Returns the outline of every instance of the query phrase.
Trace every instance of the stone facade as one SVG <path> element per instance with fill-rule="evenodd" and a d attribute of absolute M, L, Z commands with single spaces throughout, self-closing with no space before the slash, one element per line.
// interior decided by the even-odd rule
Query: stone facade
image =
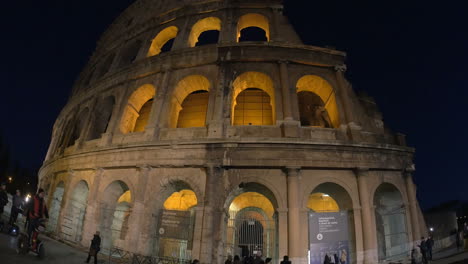
<path fill-rule="evenodd" d="M 128 8 L 105 32 L 89 62 L 74 85 L 72 96 L 55 123 L 48 153 L 40 172 L 40 186 L 47 190 L 52 216 L 50 230 L 62 239 L 87 246 L 95 230 L 100 230 L 103 237 L 103 248 L 118 247 L 145 255 L 162 255 L 164 250 L 160 219 L 166 201 L 174 193 L 189 189 L 196 197 L 196 205 L 189 208 L 192 226 L 187 243 L 181 248 L 179 238 L 176 258 L 198 258 L 203 263 L 219 263 L 239 245 L 230 238 L 230 207 L 236 197 L 244 193 L 255 193 L 267 198 L 275 210 L 271 216 L 263 216 L 274 223 L 274 241 L 263 247 L 276 261 L 285 254 L 296 263 L 307 263 L 309 245 L 307 231 L 310 194 L 318 191 L 334 198 L 342 211 L 348 212 L 352 263 L 372 263 L 391 258 L 405 258 L 410 242 L 417 240 L 425 231 L 412 178 L 414 149 L 406 146 L 403 134 L 395 134 L 384 128 L 382 117 L 372 99 L 356 95 L 345 77 L 345 53 L 336 50 L 304 45 L 283 15 L 281 0 L 252 1 L 228 0 L 205 1 L 139 0 Z M 398 237 L 399 252 L 392 255 L 394 234 L 376 217 L 387 194 L 398 200 L 405 229 L 404 243 Z M 259 28 L 267 36 L 265 41 L 241 41 L 246 28 Z M 249 108 L 247 102 L 237 100 L 245 91 L 256 91 L 264 101 Z M 218 31 L 219 37 L 217 43 L 195 46 L 203 31 Z M 300 104 L 301 92 L 313 94 L 321 105 Z M 253 203 L 240 209 L 255 208 L 245 214 L 253 219 L 260 219 L 264 213 Z M 205 101 L 188 109 L 186 98 L 201 92 L 208 94 L 194 98 L 191 102 Z M 234 125 L 235 116 L 242 114 L 246 123 Z M 310 109 L 309 120 L 316 125 L 306 124 L 307 115 L 301 109 Z M 173 41 L 170 51 L 162 52 L 168 41 Z M 196 112 L 192 121 L 186 116 Z M 184 115 L 184 122 L 178 121 Z"/>

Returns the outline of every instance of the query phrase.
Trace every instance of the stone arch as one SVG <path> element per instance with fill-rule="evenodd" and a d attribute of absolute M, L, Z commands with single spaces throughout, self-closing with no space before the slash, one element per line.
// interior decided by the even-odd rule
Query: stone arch
<path fill-rule="evenodd" d="M 326 210 L 322 211 L 314 211 L 309 207 L 309 221 L 313 221 L 309 225 L 309 227 L 318 225 L 318 222 L 314 223 L 320 217 L 333 217 L 339 221 L 347 221 L 347 234 L 341 232 L 336 236 L 340 236 L 339 240 L 335 241 L 332 240 L 328 242 L 330 244 L 335 243 L 336 245 L 330 248 L 338 247 L 338 245 L 343 246 L 343 241 L 348 241 L 346 256 L 348 257 L 346 263 L 356 263 L 357 256 L 356 253 L 357 245 L 355 225 L 354 214 L 353 215 L 354 205 L 353 200 L 350 192 L 342 185 L 328 181 L 317 184 L 309 193 L 309 198 L 312 198 L 314 194 L 319 193 L 332 199 L 338 204 L 338 210 L 328 211 Z M 317 237 L 317 239 L 309 241 L 310 246 L 309 250 L 312 252 L 320 251 L 321 239 L 318 238 L 319 230 L 309 229 L 311 239 L 312 238 Z M 330 249 L 332 254 L 336 254 L 340 257 L 340 252 L 335 249 Z M 346 251 L 346 244 L 344 248 Z M 325 236 L 327 234 L 321 234 Z"/>
<path fill-rule="evenodd" d="M 235 112 L 237 103 L 237 99 L 240 93 L 247 89 L 252 88 L 258 89 L 266 93 L 269 97 L 269 102 L 266 102 L 267 97 L 262 94 L 251 96 L 260 96 L 262 100 L 256 103 L 258 107 L 257 108 L 261 107 L 263 109 L 265 103 L 271 105 L 271 124 L 274 124 L 274 120 L 276 120 L 275 101 L 274 83 L 271 78 L 267 74 L 259 72 L 249 71 L 250 72 L 245 72 L 236 77 L 233 83 L 232 102 L 231 110 L 232 116 L 231 121 L 233 125 L 236 119 Z M 263 110 L 262 113 L 263 116 Z"/>
<path fill-rule="evenodd" d="M 375 218 L 377 238 L 378 256 L 380 261 L 386 260 L 399 259 L 405 256 L 409 249 L 409 237 L 408 237 L 406 208 L 403 196 L 397 186 L 388 182 L 384 182 L 377 187 L 373 196 L 373 201 L 375 209 Z"/>
<path fill-rule="evenodd" d="M 47 229 L 52 232 L 56 232 L 60 214 L 61 209 L 62 201 L 65 191 L 65 185 L 64 181 L 60 181 L 55 185 L 53 194 L 50 202 L 49 211 L 50 211 L 49 216 L 49 221 L 47 225 Z"/>
<path fill-rule="evenodd" d="M 145 127 L 148 120 L 153 100 L 156 93 L 156 90 L 154 86 L 150 84 L 146 84 L 141 86 L 133 92 L 128 101 L 125 107 L 120 124 L 120 131 L 124 134 L 135 132 L 144 131 L 144 127 Z"/>
<path fill-rule="evenodd" d="M 319 97 L 322 105 L 318 105 L 316 110 L 326 114 L 320 114 L 319 117 L 322 117 L 324 120 L 328 118 L 331 126 L 334 128 L 338 128 L 340 124 L 338 106 L 337 107 L 336 93 L 332 86 L 324 79 L 316 75 L 305 75 L 298 80 L 296 84 L 296 89 L 299 96 L 302 92 L 305 96 L 307 93 L 311 93 Z M 302 115 L 308 115 L 300 106 L 301 118 L 302 120 Z"/>
<path fill-rule="evenodd" d="M 169 114 L 169 127 L 173 128 L 178 127 L 179 119 L 183 116 L 178 116 L 182 113 L 184 114 L 184 117 L 190 118 L 190 116 L 185 116 L 185 113 L 182 112 L 183 108 L 184 100 L 189 96 L 195 92 L 200 91 L 205 91 L 209 92 L 211 88 L 211 83 L 205 76 L 201 75 L 189 75 L 180 80 L 175 87 L 171 101 L 171 108 Z M 201 126 L 201 124 L 205 125 L 206 119 L 206 109 L 204 109 L 204 115 L 203 113 L 203 109 L 199 109 L 198 108 L 199 112 L 197 117 L 205 120 L 205 122 L 202 120 L 198 122 L 195 122 L 196 126 Z M 193 122 L 187 122 L 187 126 L 180 126 L 183 127 L 189 127 Z M 207 96 L 204 100 L 209 98 Z"/>
<path fill-rule="evenodd" d="M 96 107 L 95 112 L 95 116 L 93 122 L 93 124 L 90 129 L 87 140 L 91 140 L 95 139 L 100 138 L 103 133 L 106 133 L 112 114 L 115 104 L 115 96 L 108 96 L 101 100 Z"/>
<path fill-rule="evenodd" d="M 125 46 L 122 51 L 120 55 L 119 67 L 123 67 L 130 64 L 134 62 L 138 55 L 140 49 L 142 45 L 142 41 L 140 40 L 134 40 Z"/>
<path fill-rule="evenodd" d="M 265 33 L 267 41 L 271 40 L 270 39 L 270 30 L 269 21 L 267 17 L 263 15 L 256 13 L 251 13 L 243 15 L 239 18 L 237 26 L 237 41 L 239 42 L 241 38 L 241 31 L 247 28 L 248 28 L 254 27 L 259 28 L 266 32 Z"/>
<path fill-rule="evenodd" d="M 152 42 L 147 55 L 149 57 L 157 55 L 161 53 L 162 51 L 163 46 L 172 39 L 173 39 L 177 36 L 179 29 L 175 26 L 170 26 L 160 31 L 152 41 Z"/>
<path fill-rule="evenodd" d="M 83 136 L 85 126 L 89 116 L 89 109 L 86 107 L 79 113 L 74 122 L 74 124 L 71 132 L 70 137 L 66 143 L 65 147 L 68 147 L 73 146 L 78 139 Z"/>
<path fill-rule="evenodd" d="M 115 246 L 121 246 L 126 235 L 128 227 L 128 221 L 132 206 L 134 193 L 124 181 L 120 180 L 115 180 L 108 184 L 101 194 L 100 201 L 100 205 L 99 230 L 101 231 L 102 243 L 102 248 L 108 250 Z"/>
<path fill-rule="evenodd" d="M 70 195 L 67 202 L 65 215 L 63 216 L 62 227 L 67 227 L 62 229 L 62 238 L 68 241 L 76 243 L 80 242 L 82 239 L 82 234 L 87 205 L 88 203 L 89 185 L 87 181 L 83 179 L 79 179 L 73 186 L 69 188 Z"/>
<path fill-rule="evenodd" d="M 189 47 L 195 47 L 199 39 L 200 35 L 204 32 L 213 30 L 220 31 L 221 31 L 221 21 L 219 18 L 215 17 L 207 17 L 197 21 L 192 27 L 189 37 L 188 44 L 189 42 Z"/>
<path fill-rule="evenodd" d="M 102 77 L 108 73 L 109 71 L 110 70 L 115 58 L 115 53 L 111 53 L 103 60 L 94 73 L 94 75 L 90 77 L 90 79 L 91 81 L 91 78 L 98 79 Z"/>

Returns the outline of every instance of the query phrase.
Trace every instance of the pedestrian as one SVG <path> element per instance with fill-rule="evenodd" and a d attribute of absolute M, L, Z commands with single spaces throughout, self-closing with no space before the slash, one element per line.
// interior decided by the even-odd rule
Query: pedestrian
<path fill-rule="evenodd" d="M 233 263 L 232 260 L 232 256 L 230 255 L 228 255 L 227 260 L 226 259 L 225 264 L 232 264 Z"/>
<path fill-rule="evenodd" d="M 7 203 L 8 205 L 8 196 L 6 190 L 6 183 L 4 182 L 2 182 L 0 188 L 0 221 L 4 211 L 4 205 L 5 207 Z"/>
<path fill-rule="evenodd" d="M 290 260 L 289 262 L 289 258 L 286 254 L 286 256 L 284 256 L 282 262 L 281 260 L 280 264 L 292 264 Z"/>
<path fill-rule="evenodd" d="M 101 240 L 99 231 L 96 231 L 91 242 L 90 248 L 89 250 L 88 257 L 86 261 L 86 263 L 89 263 L 91 257 L 94 257 L 94 264 L 97 264 L 97 255 L 100 250 Z"/>
<path fill-rule="evenodd" d="M 327 253 L 324 258 L 324 262 L 322 263 L 327 264 L 331 264 L 331 259 L 329 255 L 328 257 L 328 253 Z"/>
<path fill-rule="evenodd" d="M 261 253 L 257 253 L 255 256 L 255 257 L 252 263 L 255 264 L 263 264 L 265 263 L 263 259 L 261 257 Z"/>
<path fill-rule="evenodd" d="M 31 244 L 34 251 L 36 246 L 37 233 L 34 233 L 35 237 L 32 236 L 34 230 L 40 223 L 41 219 L 49 218 L 48 212 L 46 204 L 44 200 L 45 192 L 42 188 L 40 188 L 34 198 L 31 204 L 31 208 L 28 211 L 29 222 L 28 223 L 28 236 L 30 240 L 30 246 Z"/>
<path fill-rule="evenodd" d="M 457 251 L 459 251 L 461 246 L 461 242 L 460 235 L 461 235 L 458 229 L 457 228 L 455 236 L 456 240 Z"/>
<path fill-rule="evenodd" d="M 342 249 L 340 257 L 340 262 L 338 263 L 342 264 L 346 264 L 347 260 L 347 253 L 345 249 Z"/>
<path fill-rule="evenodd" d="M 266 258 L 265 260 L 265 264 L 271 264 L 272 262 L 272 258 Z"/>
<path fill-rule="evenodd" d="M 433 258 L 432 254 L 434 243 L 434 239 L 433 241 L 432 234 L 431 237 L 430 235 L 426 241 L 427 252 L 427 256 L 428 260 L 432 260 Z"/>
<path fill-rule="evenodd" d="M 422 258 L 422 262 L 425 264 L 429 263 L 428 262 L 427 257 L 427 245 L 426 241 L 424 237 L 422 237 L 421 240 L 419 247 L 421 252 Z"/>
<path fill-rule="evenodd" d="M 332 264 L 336 264 L 334 263 L 338 264 L 335 262 L 335 260 L 334 256 L 331 252 L 329 258 L 330 256 L 330 263 Z"/>
<path fill-rule="evenodd" d="M 339 258 L 337 254 L 333 254 L 335 255 L 333 256 L 336 264 L 339 264 L 340 262 Z"/>
<path fill-rule="evenodd" d="M 241 261 L 239 255 L 235 255 L 234 257 L 233 264 L 241 264 Z"/>
<path fill-rule="evenodd" d="M 199 264 L 200 263 L 198 259 L 194 259 L 191 264 Z"/>
<path fill-rule="evenodd" d="M 16 194 L 13 197 L 9 223 L 11 224 L 9 225 L 13 225 L 16 223 L 18 215 L 21 209 L 22 205 L 22 201 L 21 192 L 20 190 L 16 190 Z"/>

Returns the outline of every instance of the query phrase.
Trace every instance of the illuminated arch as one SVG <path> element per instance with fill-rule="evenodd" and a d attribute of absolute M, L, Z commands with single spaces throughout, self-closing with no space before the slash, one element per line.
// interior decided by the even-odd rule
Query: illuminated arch
<path fill-rule="evenodd" d="M 264 30 L 266 34 L 267 40 L 268 42 L 270 39 L 270 34 L 269 23 L 268 19 L 264 16 L 260 14 L 254 13 L 250 13 L 240 17 L 238 22 L 237 29 L 237 39 L 238 43 L 241 36 L 241 31 L 246 28 L 251 27 L 256 27 L 260 28 Z"/>
<path fill-rule="evenodd" d="M 178 82 L 174 90 L 172 98 L 172 106 L 170 111 L 169 122 L 169 127 L 173 128 L 177 127 L 179 116 L 183 107 L 184 100 L 191 94 L 198 91 L 205 91 L 209 92 L 211 85 L 209 80 L 205 77 L 201 75 L 191 75 L 184 78 Z M 206 120 L 206 110 L 204 117 Z M 198 124 L 201 122 L 195 122 Z"/>
<path fill-rule="evenodd" d="M 332 127 L 336 128 L 340 126 L 339 116 L 336 97 L 335 91 L 331 85 L 327 81 L 320 77 L 315 75 L 305 75 L 299 79 L 296 85 L 297 93 L 304 92 L 310 92 L 314 94 L 319 96 L 322 101 L 330 119 Z"/>
<path fill-rule="evenodd" d="M 184 190 L 176 191 L 169 196 L 165 201 L 163 205 L 165 210 L 169 210 L 186 211 L 195 206 L 199 203 L 198 202 L 195 192 L 191 190 L 186 189 L 182 189 Z"/>
<path fill-rule="evenodd" d="M 149 112 L 145 111 L 145 115 L 142 115 L 142 110 L 147 109 L 151 110 L 152 99 L 154 98 L 156 91 L 155 87 L 150 84 L 145 84 L 137 89 L 130 97 L 126 106 L 121 120 L 120 127 L 120 131 L 125 134 L 132 132 L 144 131 L 144 127 L 145 127 L 149 117 Z"/>
<path fill-rule="evenodd" d="M 240 93 L 249 88 L 256 88 L 261 90 L 265 92 L 270 98 L 271 114 L 272 118 L 271 123 L 272 125 L 276 119 L 275 110 L 275 100 L 274 87 L 272 79 L 267 75 L 263 73 L 257 72 L 245 72 L 240 75 L 234 80 L 233 85 L 233 92 L 231 114 L 232 112 L 232 123 L 233 125 L 236 117 L 235 110 L 237 102 L 237 98 Z"/>
<path fill-rule="evenodd" d="M 149 57 L 157 55 L 161 53 L 161 49 L 169 40 L 173 39 L 177 36 L 178 32 L 178 28 L 174 26 L 171 26 L 166 28 L 159 32 L 155 38 L 153 39 L 147 56 Z"/>
<path fill-rule="evenodd" d="M 317 192 L 309 195 L 308 204 L 307 202 L 307 207 L 315 212 L 338 212 L 340 209 L 337 202 L 329 195 L 324 193 Z"/>
<path fill-rule="evenodd" d="M 194 48 L 196 44 L 201 33 L 206 32 L 204 31 L 215 30 L 220 31 L 221 29 L 221 21 L 219 18 L 215 17 L 207 17 L 196 22 L 193 26 L 191 30 L 191 32 L 189 36 L 189 46 Z"/>

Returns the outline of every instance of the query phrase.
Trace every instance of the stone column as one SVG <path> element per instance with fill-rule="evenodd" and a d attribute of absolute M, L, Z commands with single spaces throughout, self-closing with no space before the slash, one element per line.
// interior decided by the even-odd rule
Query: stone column
<path fill-rule="evenodd" d="M 300 200 L 301 188 L 300 167 L 289 167 L 285 169 L 287 173 L 288 195 L 288 249 L 289 257 L 292 263 L 300 263 L 304 257 L 301 252 L 301 235 L 302 229 L 300 225 Z"/>
<path fill-rule="evenodd" d="M 148 249 L 152 247 L 147 246 L 151 240 L 151 236 L 149 227 L 143 224 L 147 217 L 151 217 L 151 214 L 147 214 L 145 208 L 145 199 L 148 182 L 149 174 L 152 168 L 147 165 L 143 165 L 138 168 L 138 184 L 134 196 L 134 200 L 132 210 L 129 221 L 128 226 L 128 230 L 126 239 L 127 245 L 127 249 L 132 252 L 134 252 L 145 255 L 149 255 Z"/>
<path fill-rule="evenodd" d="M 165 70 L 161 77 L 160 83 L 156 86 L 157 88 L 152 107 L 149 119 L 146 127 L 145 128 L 145 135 L 148 140 L 157 139 L 159 138 L 159 131 L 161 127 L 162 111 L 165 101 L 166 95 L 168 90 L 167 88 L 168 82 L 170 75 L 170 70 Z"/>
<path fill-rule="evenodd" d="M 289 86 L 289 81 L 288 70 L 287 66 L 289 62 L 285 61 L 279 61 L 279 68 L 281 84 L 281 94 L 284 120 L 282 126 L 283 136 L 288 137 L 299 137 L 299 128 L 300 122 L 294 120 L 293 114 L 292 95 L 291 97 L 292 92 Z M 296 99 L 297 101 L 297 96 L 294 96 Z"/>
<path fill-rule="evenodd" d="M 359 168 L 354 171 L 356 172 L 358 184 L 360 202 L 361 206 L 361 212 L 363 236 L 363 256 L 365 264 L 373 264 L 377 263 L 377 249 L 376 230 L 373 219 L 373 211 L 371 208 L 372 203 L 368 193 L 370 193 L 368 185 L 369 177 L 369 173 L 368 169 L 363 168 Z"/>
<path fill-rule="evenodd" d="M 412 171 L 405 171 L 404 174 L 409 203 L 409 210 L 411 221 L 411 228 L 413 236 L 413 238 L 412 236 L 413 242 L 417 241 L 421 238 L 421 234 L 419 226 L 417 201 L 415 188 L 413 180 Z"/>
<path fill-rule="evenodd" d="M 223 111 L 224 97 L 224 91 L 226 88 L 226 77 L 227 68 L 226 63 L 218 63 L 218 74 L 217 83 L 215 87 L 209 92 L 214 94 L 214 96 L 210 96 L 210 98 L 214 98 L 212 103 L 214 104 L 212 118 L 208 122 L 208 137 L 213 138 L 220 138 L 224 133 Z"/>
<path fill-rule="evenodd" d="M 282 258 L 282 256 L 289 255 L 288 250 L 288 209 L 286 208 L 279 208 L 277 209 L 278 217 L 278 238 L 277 238 L 279 246 L 279 257 Z"/>
<path fill-rule="evenodd" d="M 102 133 L 100 145 L 103 146 L 108 146 L 112 144 L 112 141 L 114 133 L 119 132 L 120 132 L 118 126 L 120 121 L 122 117 L 123 109 L 125 109 L 128 100 L 127 93 L 123 92 L 116 96 L 115 100 L 115 104 L 112 111 L 111 117 L 109 121 L 107 129 L 103 135 Z"/>
<path fill-rule="evenodd" d="M 82 238 L 81 245 L 85 246 L 89 246 L 89 242 L 92 239 L 95 232 L 101 230 L 98 230 L 100 217 L 99 206 L 100 203 L 99 198 L 99 188 L 101 180 L 103 176 L 104 170 L 101 168 L 96 168 L 95 171 L 94 181 L 91 184 L 88 198 L 88 202 L 86 210 L 86 214 L 84 219 L 83 228 L 83 233 Z"/>
<path fill-rule="evenodd" d="M 193 242 L 191 259 L 200 259 L 201 247 L 202 240 L 203 222 L 204 217 L 203 216 L 204 211 L 204 207 L 200 205 L 198 205 L 198 206 L 194 208 L 195 214 L 195 221 L 194 226 L 193 237 L 192 242 Z"/>
<path fill-rule="evenodd" d="M 201 240 L 200 259 L 201 263 L 219 263 L 218 259 L 222 252 L 219 252 L 219 246 L 222 241 L 221 231 L 220 229 L 223 213 L 222 204 L 223 200 L 218 198 L 223 194 L 219 192 L 224 189 L 221 182 L 222 172 L 222 168 L 216 166 L 212 164 L 208 164 L 206 168 L 206 183 L 204 204 L 203 221 L 201 233 Z"/>

